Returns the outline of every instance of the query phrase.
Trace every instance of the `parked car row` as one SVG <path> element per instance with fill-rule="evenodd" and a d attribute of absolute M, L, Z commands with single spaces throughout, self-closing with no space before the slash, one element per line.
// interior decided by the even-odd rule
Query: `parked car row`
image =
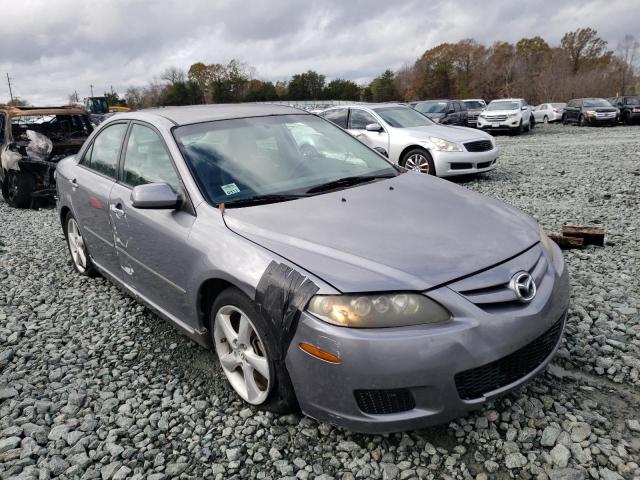
<path fill-rule="evenodd" d="M 573 99 L 566 103 L 559 102 L 545 103 L 532 107 L 522 98 L 495 99 L 487 105 L 482 99 L 454 100 L 430 100 L 410 102 L 408 105 L 427 116 L 435 122 L 440 124 L 476 127 L 485 130 L 495 131 L 528 132 L 538 123 L 551 123 L 560 121 L 564 124 L 574 123 L 581 126 L 590 125 L 612 125 L 621 122 L 631 124 L 640 120 L 640 96 L 623 96 L 606 99 L 598 98 Z"/>
<path fill-rule="evenodd" d="M 228 382 L 242 400 L 258 407 L 284 413 L 298 407 L 313 418 L 362 432 L 379 433 L 419 428 L 445 422 L 531 380 L 551 361 L 562 339 L 569 301 L 569 277 L 561 252 L 531 217 L 501 202 L 421 172 L 446 175 L 491 169 L 499 152 L 488 133 L 463 127 L 438 125 L 411 108 L 399 104 L 345 105 L 325 110 L 320 116 L 280 105 L 206 105 L 121 113 L 102 122 L 77 153 L 57 163 L 57 209 L 74 270 L 80 275 L 101 274 L 123 288 L 202 345 L 212 347 Z"/>

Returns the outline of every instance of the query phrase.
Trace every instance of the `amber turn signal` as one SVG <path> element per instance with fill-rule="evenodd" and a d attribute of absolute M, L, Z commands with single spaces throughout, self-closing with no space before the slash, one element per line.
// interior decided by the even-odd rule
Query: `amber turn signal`
<path fill-rule="evenodd" d="M 304 342 L 299 344 L 299 348 L 307 353 L 312 356 L 325 361 L 336 364 L 340 364 L 341 360 L 339 356 L 324 351 L 310 344 Z"/>

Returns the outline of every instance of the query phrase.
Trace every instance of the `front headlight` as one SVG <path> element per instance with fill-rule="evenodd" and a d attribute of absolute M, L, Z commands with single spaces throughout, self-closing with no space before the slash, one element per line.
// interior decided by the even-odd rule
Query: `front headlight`
<path fill-rule="evenodd" d="M 510 118 L 518 116 L 518 112 L 514 113 L 511 113 L 507 114 L 507 117 Z"/>
<path fill-rule="evenodd" d="M 458 144 L 443 139 L 438 137 L 429 137 L 429 139 L 435 146 L 438 151 L 462 151 L 462 147 Z"/>
<path fill-rule="evenodd" d="M 589 110 L 591 111 L 586 111 L 586 114 L 590 116 L 592 116 L 596 114 L 596 111 L 595 111 Z"/>
<path fill-rule="evenodd" d="M 544 230 L 542 226 L 539 226 L 540 238 L 541 243 L 545 249 L 552 261 L 554 257 L 553 250 L 554 252 L 553 246 L 553 242 L 547 235 Z"/>
<path fill-rule="evenodd" d="M 375 328 L 394 327 L 424 324 L 435 324 L 447 322 L 451 318 L 451 314 L 442 306 L 424 295 L 413 293 L 377 293 L 375 294 L 340 295 L 316 295 L 310 301 L 307 307 L 308 311 L 322 320 L 335 325 L 356 328 Z"/>

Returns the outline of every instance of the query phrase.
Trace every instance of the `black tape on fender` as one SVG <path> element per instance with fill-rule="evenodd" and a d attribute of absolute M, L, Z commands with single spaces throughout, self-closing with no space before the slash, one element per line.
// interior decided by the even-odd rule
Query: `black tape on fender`
<path fill-rule="evenodd" d="M 265 270 L 257 286 L 255 299 L 256 303 L 267 320 L 271 322 L 274 328 L 280 348 L 278 353 L 284 357 L 295 331 L 301 310 L 306 306 L 308 302 L 319 289 L 315 283 L 287 265 L 272 261 Z"/>

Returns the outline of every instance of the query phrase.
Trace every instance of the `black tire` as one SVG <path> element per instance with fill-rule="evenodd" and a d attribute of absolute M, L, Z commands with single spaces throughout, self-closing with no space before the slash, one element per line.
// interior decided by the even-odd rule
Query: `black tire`
<path fill-rule="evenodd" d="M 544 124 L 548 124 L 549 123 L 549 119 L 548 116 L 545 115 L 543 118 L 543 122 Z"/>
<path fill-rule="evenodd" d="M 429 152 L 425 149 L 416 147 L 411 149 L 403 155 L 399 162 L 400 166 L 427 174 L 436 176 L 436 172 L 435 165 L 431 156 Z M 415 168 L 407 166 L 407 163 L 412 156 L 416 156 L 419 155 L 423 155 L 427 163 L 425 164 L 429 167 L 425 169 L 423 168 L 419 170 Z"/>
<path fill-rule="evenodd" d="M 215 349 L 214 326 L 216 314 L 223 306 L 233 306 L 243 311 L 250 319 L 264 346 L 269 367 L 270 379 L 270 391 L 265 401 L 258 405 L 252 405 L 258 408 L 281 414 L 294 412 L 299 409 L 294 390 L 284 360 L 284 353 L 280 354 L 277 350 L 279 346 L 279 336 L 275 326 L 265 319 L 253 301 L 237 288 L 229 287 L 217 296 L 210 309 L 210 335 Z"/>
<path fill-rule="evenodd" d="M 524 133 L 525 129 L 524 127 L 523 120 L 521 119 L 519 124 L 518 127 L 514 130 L 513 131 L 514 134 L 519 135 L 523 133 Z"/>
<path fill-rule="evenodd" d="M 567 117 L 566 113 L 562 115 L 562 120 L 561 118 L 562 125 L 567 125 L 568 123 Z"/>
<path fill-rule="evenodd" d="M 63 228 L 64 235 L 66 240 L 73 267 L 78 274 L 89 277 L 94 277 L 98 275 L 98 273 L 94 265 L 91 260 L 88 248 L 85 243 L 81 233 L 78 229 L 83 245 L 85 254 L 86 264 L 85 268 L 80 268 L 76 262 L 74 255 L 72 244 L 70 240 L 69 230 L 73 220 L 77 226 L 77 221 L 70 211 L 66 216 L 64 221 Z"/>
<path fill-rule="evenodd" d="M 627 125 L 632 125 L 633 123 L 632 117 L 630 112 L 626 112 L 623 118 L 624 118 L 624 123 Z"/>
<path fill-rule="evenodd" d="M 35 184 L 35 180 L 33 176 L 30 172 L 18 171 L 11 170 L 6 173 L 2 188 L 2 193 L 4 198 L 9 205 L 15 208 L 25 209 L 30 207 L 32 202 L 32 195 Z"/>
<path fill-rule="evenodd" d="M 581 128 L 582 127 L 586 126 L 586 122 L 584 116 L 582 115 L 580 115 L 578 119 L 578 124 Z"/>

